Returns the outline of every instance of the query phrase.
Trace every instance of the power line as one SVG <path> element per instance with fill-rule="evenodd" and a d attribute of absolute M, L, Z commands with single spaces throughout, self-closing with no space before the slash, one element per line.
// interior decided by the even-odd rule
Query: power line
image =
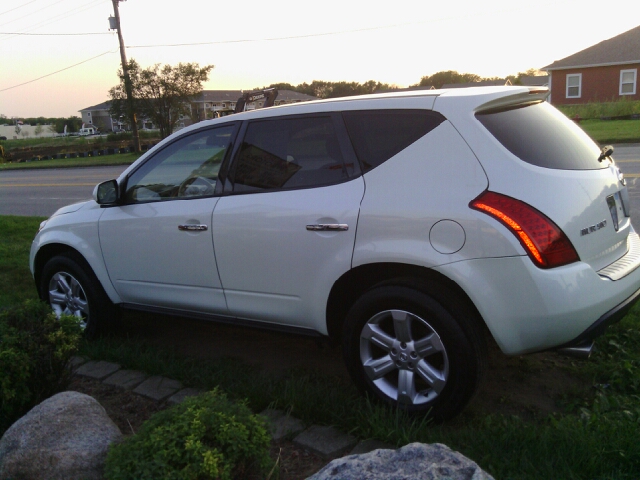
<path fill-rule="evenodd" d="M 36 24 L 30 26 L 26 31 L 20 33 L 26 33 L 34 30 L 40 27 L 45 26 L 70 17 L 78 14 L 95 7 L 103 3 L 105 3 L 109 0 L 94 0 L 93 2 L 80 8 L 74 10 L 70 12 L 64 12 L 55 16 L 51 17 L 46 20 Z M 0 40 L 5 41 L 14 38 L 20 34 L 15 33 L 13 34 L 7 34 L 13 36 L 6 37 Z M 12 22 L 8 22 L 4 24 L 0 24 L 0 27 L 7 24 Z M 56 3 L 57 4 L 64 0 L 61 0 Z M 49 6 L 56 5 L 54 4 Z"/>
<path fill-rule="evenodd" d="M 390 25 L 364 28 L 352 30 L 329 32 L 292 36 L 257 39 L 250 39 L 228 40 L 208 42 L 187 43 L 173 44 L 138 45 L 127 45 L 127 48 L 144 48 L 167 47 L 197 46 L 202 45 L 228 44 L 239 43 L 245 43 L 267 41 L 277 41 L 328 36 L 379 30 L 394 28 L 422 23 L 427 23 L 425 22 L 411 22 L 409 23 L 405 23 Z"/>
<path fill-rule="evenodd" d="M 74 33 L 37 33 L 15 32 L 0 32 L 0 35 L 5 35 L 28 36 L 73 36 L 96 35 L 114 35 L 110 32 L 96 32 Z"/>
<path fill-rule="evenodd" d="M 36 13 L 38 13 L 46 9 L 54 6 L 66 0 L 58 0 L 58 1 L 52 4 L 45 6 L 38 10 L 34 11 L 33 11 L 22 16 L 9 21 L 2 24 L 0 24 L 0 26 L 3 26 L 16 21 L 20 20 Z"/>
<path fill-rule="evenodd" d="M 56 74 L 70 69 L 100 57 L 111 53 L 115 53 L 117 50 L 110 51 L 104 52 L 98 55 L 69 66 L 51 73 L 42 76 L 37 78 L 20 84 L 5 88 L 0 90 L 2 92 L 35 82 L 42 79 Z"/>
<path fill-rule="evenodd" d="M 28 5 L 38 0 L 31 0 L 31 1 L 25 4 L 18 6 L 6 11 L 2 12 L 0 12 L 0 15 L 2 15 L 13 11 Z"/>

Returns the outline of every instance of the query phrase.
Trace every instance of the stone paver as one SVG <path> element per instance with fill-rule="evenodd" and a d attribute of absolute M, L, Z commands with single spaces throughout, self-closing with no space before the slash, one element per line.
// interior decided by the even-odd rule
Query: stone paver
<path fill-rule="evenodd" d="M 332 427 L 318 426 L 313 426 L 305 430 L 302 421 L 280 410 L 268 409 L 260 413 L 268 419 L 269 429 L 274 441 L 278 441 L 295 436 L 293 440 L 295 444 L 327 459 L 333 459 L 345 454 L 351 450 L 350 454 L 362 454 L 378 449 L 393 449 L 393 446 L 374 440 L 366 440 L 358 443 L 357 439 Z M 74 357 L 70 364 L 75 374 L 99 380 L 105 384 L 131 390 L 135 393 L 157 401 L 162 401 L 166 399 L 168 404 L 178 404 L 188 397 L 200 394 L 201 390 L 190 388 L 184 388 L 179 381 L 161 376 L 153 376 L 148 378 L 143 372 L 123 369 L 118 364 L 102 361 L 88 361 L 81 357 Z"/>
<path fill-rule="evenodd" d="M 161 401 L 174 394 L 183 387 L 179 381 L 160 376 L 152 376 L 136 387 L 133 392 L 157 401 Z"/>
<path fill-rule="evenodd" d="M 84 376 L 102 381 L 103 380 L 117 371 L 121 369 L 120 365 L 114 363 L 103 361 L 90 361 L 80 366 L 75 372 L 77 375 Z"/>
<path fill-rule="evenodd" d="M 291 437 L 300 434 L 304 429 L 304 425 L 301 420 L 286 414 L 282 410 L 268 409 L 260 413 L 265 417 L 266 417 L 269 425 L 269 431 L 274 441 L 279 441 L 287 437 Z"/>
<path fill-rule="evenodd" d="M 80 356 L 73 356 L 70 360 L 69 362 L 69 366 L 72 371 L 75 372 L 75 370 L 79 367 L 84 364 L 89 360 L 85 358 Z"/>
<path fill-rule="evenodd" d="M 148 376 L 139 371 L 121 369 L 110 376 L 103 380 L 104 384 L 110 385 L 129 390 L 133 389 L 143 382 Z"/>
<path fill-rule="evenodd" d="M 183 402 L 186 398 L 199 395 L 204 392 L 201 390 L 190 388 L 184 388 L 179 391 L 168 398 L 167 403 L 173 405 L 178 404 Z"/>
<path fill-rule="evenodd" d="M 332 427 L 320 426 L 312 426 L 295 437 L 293 441 L 294 443 L 315 453 L 327 459 L 335 458 L 340 456 L 354 447 L 357 443 L 357 439 Z"/>

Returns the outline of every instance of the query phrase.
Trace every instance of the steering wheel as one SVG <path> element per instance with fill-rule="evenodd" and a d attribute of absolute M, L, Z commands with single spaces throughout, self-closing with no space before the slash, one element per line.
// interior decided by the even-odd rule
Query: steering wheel
<path fill-rule="evenodd" d="M 200 176 L 192 176 L 184 180 L 180 185 L 178 189 L 178 197 L 185 197 L 202 196 L 213 195 L 215 188 L 215 183 L 204 177 Z"/>

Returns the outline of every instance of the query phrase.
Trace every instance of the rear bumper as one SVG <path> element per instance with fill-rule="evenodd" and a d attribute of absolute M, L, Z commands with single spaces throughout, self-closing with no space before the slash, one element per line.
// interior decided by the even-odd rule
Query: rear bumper
<path fill-rule="evenodd" d="M 604 333 L 607 327 L 620 321 L 640 298 L 640 288 L 634 294 L 621 303 L 604 314 L 593 324 L 581 334 L 573 340 L 557 348 L 561 349 L 577 347 L 593 341 Z"/>
<path fill-rule="evenodd" d="M 505 354 L 516 355 L 546 350 L 581 346 L 604 332 L 607 326 L 620 320 L 640 297 L 640 269 L 636 268 L 622 278 L 615 281 L 600 275 L 583 261 L 562 267 L 545 270 L 535 267 L 528 257 L 503 257 L 471 260 L 441 266 L 436 269 L 455 282 L 465 291 L 480 313 L 496 342 Z"/>

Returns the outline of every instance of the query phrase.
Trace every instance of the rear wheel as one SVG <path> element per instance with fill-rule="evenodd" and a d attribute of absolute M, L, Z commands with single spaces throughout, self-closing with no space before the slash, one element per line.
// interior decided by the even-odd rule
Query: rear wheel
<path fill-rule="evenodd" d="M 391 405 L 412 413 L 425 413 L 437 420 L 445 420 L 458 414 L 467 404 L 478 388 L 486 360 L 486 349 L 483 336 L 474 314 L 461 303 L 447 296 L 428 293 L 417 284 L 413 286 L 400 284 L 379 286 L 361 296 L 348 313 L 344 330 L 343 354 L 350 374 L 360 389 Z"/>
<path fill-rule="evenodd" d="M 92 270 L 80 255 L 72 252 L 68 252 L 51 258 L 43 268 L 39 287 L 41 299 L 50 305 L 58 317 L 64 314 L 77 317 L 84 332 L 85 337 L 94 338 L 106 331 L 108 326 L 114 323 L 117 319 L 118 312 L 116 308 L 107 296 Z"/>

